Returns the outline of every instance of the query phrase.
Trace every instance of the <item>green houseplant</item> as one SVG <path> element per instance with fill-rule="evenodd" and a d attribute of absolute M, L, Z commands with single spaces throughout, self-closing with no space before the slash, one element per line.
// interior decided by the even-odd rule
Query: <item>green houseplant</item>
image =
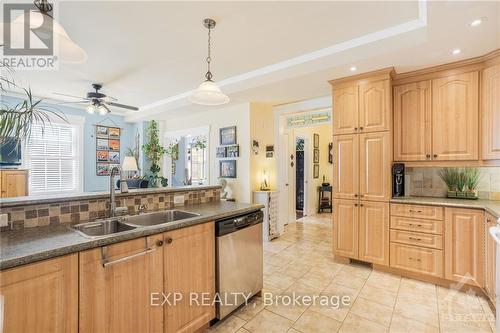
<path fill-rule="evenodd" d="M 150 124 L 147 133 L 148 142 L 142 146 L 145 155 L 151 163 L 149 174 L 144 177 L 149 180 L 152 187 L 157 187 L 164 186 L 164 187 L 168 185 L 168 179 L 164 177 L 159 175 L 160 169 L 160 162 L 163 156 L 166 152 L 165 148 L 160 144 L 159 137 L 159 132 L 158 123 L 153 120 Z"/>
<path fill-rule="evenodd" d="M 444 168 L 439 171 L 439 175 L 447 187 L 447 197 L 452 197 L 472 199 L 477 199 L 477 192 L 476 188 L 479 182 L 480 178 L 480 174 L 479 169 L 475 168 Z"/>

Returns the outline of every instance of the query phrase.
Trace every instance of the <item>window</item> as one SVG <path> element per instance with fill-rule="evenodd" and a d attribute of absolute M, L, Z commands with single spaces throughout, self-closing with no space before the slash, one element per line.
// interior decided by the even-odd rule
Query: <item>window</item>
<path fill-rule="evenodd" d="M 206 148 L 199 149 L 191 146 L 190 150 L 191 152 L 190 177 L 193 183 L 198 183 L 202 182 L 206 179 L 205 172 Z"/>
<path fill-rule="evenodd" d="M 29 183 L 30 194 L 82 192 L 83 177 L 81 152 L 82 142 L 81 136 L 83 131 L 81 124 L 52 122 L 49 126 L 34 125 L 31 134 L 27 147 L 26 165 L 30 172 Z"/>

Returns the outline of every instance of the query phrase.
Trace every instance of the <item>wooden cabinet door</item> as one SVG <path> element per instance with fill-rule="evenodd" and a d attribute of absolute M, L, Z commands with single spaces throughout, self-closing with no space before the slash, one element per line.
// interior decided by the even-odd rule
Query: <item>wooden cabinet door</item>
<path fill-rule="evenodd" d="M 356 132 L 358 128 L 358 93 L 357 86 L 354 82 L 352 85 L 333 89 L 333 135 L 346 134 L 351 134 Z"/>
<path fill-rule="evenodd" d="M 479 210 L 451 208 L 446 207 L 445 211 L 445 278 L 447 279 L 483 287 L 484 251 L 484 212 Z"/>
<path fill-rule="evenodd" d="M 394 87 L 394 161 L 421 161 L 431 159 L 431 144 L 431 87 L 430 81 L 423 81 Z"/>
<path fill-rule="evenodd" d="M 364 200 L 387 201 L 391 198 L 391 185 L 390 181 L 392 156 L 391 151 L 391 137 L 389 132 L 378 132 L 376 133 L 370 133 L 359 135 L 359 186 L 360 192 L 359 196 Z M 345 176 L 345 171 L 341 175 L 335 174 L 336 177 Z"/>
<path fill-rule="evenodd" d="M 359 260 L 382 265 L 389 265 L 389 203 L 379 202 L 360 201 L 359 206 Z"/>
<path fill-rule="evenodd" d="M 27 333 L 38 332 L 78 332 L 78 255 L 74 254 L 6 270 L 0 272 L 0 294 L 3 298 L 3 314 L 0 314 L 3 319 L 3 332 L 23 332 Z"/>
<path fill-rule="evenodd" d="M 23 170 L 2 170 L 1 173 L 2 180 L 1 183 L 2 184 L 1 191 L 1 198 L 24 196 L 28 195 L 27 191 L 28 183 L 27 175 L 27 171 Z"/>
<path fill-rule="evenodd" d="M 359 135 L 344 135 L 340 136 L 334 136 L 333 141 L 334 155 L 334 174 L 333 189 L 335 198 L 346 199 L 354 199 L 358 197 L 359 189 Z"/>
<path fill-rule="evenodd" d="M 485 278 L 484 289 L 487 295 L 493 303 L 494 305 L 496 301 L 496 243 L 489 233 L 489 228 L 496 225 L 496 218 L 489 214 L 486 214 L 485 233 L 485 242 L 486 240 L 485 249 Z"/>
<path fill-rule="evenodd" d="M 361 82 L 359 85 L 359 131 L 363 133 L 367 132 L 386 131 L 390 130 L 392 120 L 391 116 L 392 112 L 391 102 L 391 88 L 390 81 L 386 79 L 385 80 Z"/>
<path fill-rule="evenodd" d="M 500 159 L 500 64 L 488 68 L 483 71 L 481 88 L 482 92 L 482 107 L 481 111 L 482 119 L 482 159 L 487 160 L 496 159 Z"/>
<path fill-rule="evenodd" d="M 479 119 L 478 106 L 478 72 L 471 72 L 432 80 L 432 160 L 476 160 L 479 158 L 478 153 L 478 139 L 479 135 L 478 126 Z"/>
<path fill-rule="evenodd" d="M 358 202 L 353 200 L 334 200 L 333 221 L 333 249 L 334 255 L 342 256 L 357 259 L 358 257 L 358 234 L 359 226 L 358 213 L 359 215 L 358 206 Z"/>
<path fill-rule="evenodd" d="M 188 332 L 193 332 L 202 327 L 215 317 L 215 308 L 210 301 L 207 306 L 202 303 L 203 293 L 209 300 L 213 299 L 215 291 L 215 236 L 214 223 L 210 222 L 165 233 L 164 264 L 164 284 L 166 293 L 183 293 L 183 299 L 174 306 L 166 305 L 164 314 L 165 322 L 165 333 Z M 194 303 L 190 304 L 190 293 L 198 294 L 199 305 Z"/>
<path fill-rule="evenodd" d="M 80 332 L 115 332 L 119 333 L 152 332 L 163 332 L 163 306 L 151 306 L 152 293 L 160 293 L 158 303 L 163 300 L 160 295 L 163 290 L 163 253 L 162 248 L 163 234 L 136 239 L 86 251 L 80 252 L 80 295 L 79 306 L 80 316 L 79 320 Z"/>

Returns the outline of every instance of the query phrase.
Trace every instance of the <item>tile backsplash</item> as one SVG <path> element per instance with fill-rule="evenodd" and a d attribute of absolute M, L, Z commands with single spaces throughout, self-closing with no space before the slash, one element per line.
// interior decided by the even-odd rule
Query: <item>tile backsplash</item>
<path fill-rule="evenodd" d="M 437 197 L 446 197 L 447 189 L 445 184 L 439 176 L 439 172 L 440 168 L 406 168 L 405 173 L 405 183 L 406 195 L 414 196 Z M 500 200 L 500 167 L 483 167 L 485 168 L 480 168 L 481 176 L 477 190 L 480 199 L 496 200 Z"/>

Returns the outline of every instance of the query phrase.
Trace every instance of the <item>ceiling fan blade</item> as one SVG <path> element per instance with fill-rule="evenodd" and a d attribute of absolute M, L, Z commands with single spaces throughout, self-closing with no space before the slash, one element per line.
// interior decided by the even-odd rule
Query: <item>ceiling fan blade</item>
<path fill-rule="evenodd" d="M 71 104 L 89 104 L 89 101 L 87 100 L 82 100 L 80 101 L 64 102 L 59 102 L 55 103 L 58 105 Z"/>
<path fill-rule="evenodd" d="M 135 111 L 137 111 L 140 109 L 137 107 L 131 106 L 118 103 L 112 102 L 105 102 L 105 104 L 107 104 L 111 106 L 122 108 Z"/>
<path fill-rule="evenodd" d="M 87 100 L 87 101 L 92 99 L 86 98 L 88 97 L 77 96 L 66 94 L 59 93 L 55 92 L 52 93 L 52 94 L 68 97 L 76 98 L 81 99 Z"/>
<path fill-rule="evenodd" d="M 101 105 L 107 110 L 108 114 L 112 112 L 111 111 L 104 103 L 102 104 Z"/>

